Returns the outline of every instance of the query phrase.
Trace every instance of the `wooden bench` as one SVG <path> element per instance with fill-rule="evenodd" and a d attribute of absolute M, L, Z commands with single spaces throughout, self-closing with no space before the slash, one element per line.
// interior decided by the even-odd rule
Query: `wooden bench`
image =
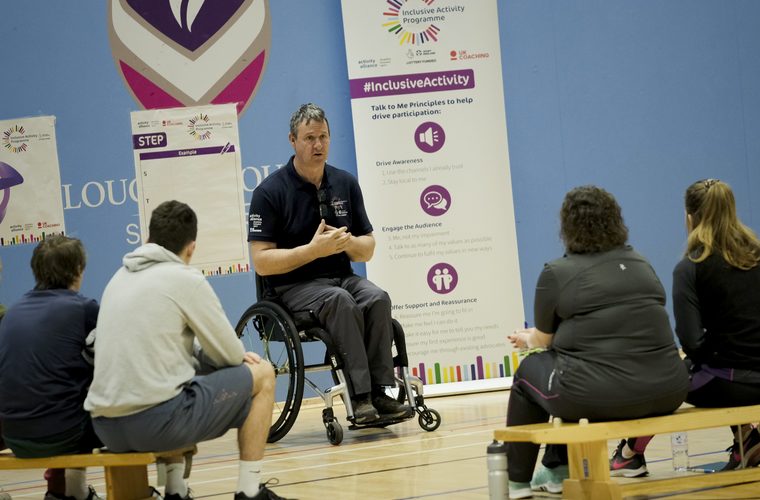
<path fill-rule="evenodd" d="M 0 470 L 64 468 L 104 467 L 106 486 L 106 495 L 109 500 L 140 500 L 150 497 L 147 466 L 161 460 L 180 456 L 191 457 L 195 450 L 195 446 L 181 449 L 163 452 L 124 453 L 97 452 L 90 454 L 61 455 L 42 458 L 18 458 L 9 453 L 0 453 Z"/>
<path fill-rule="evenodd" d="M 618 500 L 628 496 L 688 490 L 749 482 L 760 481 L 760 467 L 707 474 L 687 474 L 673 478 L 645 480 L 620 484 L 611 480 L 609 470 L 608 440 L 728 426 L 760 421 L 760 405 L 741 407 L 706 409 L 689 407 L 680 409 L 671 415 L 624 421 L 567 423 L 556 422 L 509 427 L 494 431 L 494 439 L 507 442 L 530 442 L 540 444 L 568 444 L 569 476 L 563 483 L 563 498 L 573 499 Z"/>

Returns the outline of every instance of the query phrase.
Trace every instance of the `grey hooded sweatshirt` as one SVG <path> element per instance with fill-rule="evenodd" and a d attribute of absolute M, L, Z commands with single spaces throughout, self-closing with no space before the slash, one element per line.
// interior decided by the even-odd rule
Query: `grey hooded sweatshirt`
<path fill-rule="evenodd" d="M 120 417 L 140 412 L 175 397 L 196 374 L 198 362 L 194 355 L 194 340 L 203 350 L 203 361 L 219 368 L 238 365 L 243 362 L 244 348 L 229 322 L 215 293 L 200 271 L 187 265 L 174 253 L 150 242 L 125 255 L 122 268 L 117 271 L 106 287 L 102 297 L 96 332 L 94 378 L 84 405 L 93 417 Z"/>

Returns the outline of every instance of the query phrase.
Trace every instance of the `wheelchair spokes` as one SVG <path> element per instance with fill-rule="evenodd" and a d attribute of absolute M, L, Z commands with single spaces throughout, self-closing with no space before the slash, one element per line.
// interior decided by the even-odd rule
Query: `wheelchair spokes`
<path fill-rule="evenodd" d="M 289 317 L 277 304 L 263 301 L 248 308 L 239 321 L 236 330 L 247 351 L 257 352 L 274 366 L 276 378 L 276 389 L 272 423 L 268 441 L 275 442 L 284 436 L 291 428 L 299 411 L 303 395 L 303 356 L 297 331 Z"/>

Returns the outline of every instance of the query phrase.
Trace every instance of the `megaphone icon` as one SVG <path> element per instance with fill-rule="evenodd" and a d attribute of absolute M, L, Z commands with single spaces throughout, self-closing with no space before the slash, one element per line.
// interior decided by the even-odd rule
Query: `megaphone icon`
<path fill-rule="evenodd" d="M 432 147 L 435 143 L 439 142 L 438 131 L 433 129 L 432 127 L 428 127 L 428 129 L 423 132 L 419 133 L 419 141 L 428 145 Z"/>

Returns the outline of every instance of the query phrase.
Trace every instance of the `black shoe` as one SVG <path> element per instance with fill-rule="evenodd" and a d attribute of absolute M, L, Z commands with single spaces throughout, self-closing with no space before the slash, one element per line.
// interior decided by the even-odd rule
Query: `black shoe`
<path fill-rule="evenodd" d="M 378 411 L 369 400 L 366 396 L 363 398 L 352 399 L 354 419 L 354 423 L 359 424 L 365 424 L 370 423 L 379 419 L 379 415 Z"/>
<path fill-rule="evenodd" d="M 627 459 L 623 457 L 622 452 L 627 440 L 623 439 L 619 444 L 610 461 L 609 467 L 610 469 L 610 476 L 615 477 L 623 477 L 632 478 L 646 476 L 648 472 L 645 458 L 643 454 L 635 454 L 631 457 Z"/>
<path fill-rule="evenodd" d="M 732 446 L 727 449 L 730 453 L 728 462 L 722 471 L 753 467 L 757 466 L 760 462 L 760 432 L 756 429 L 752 429 L 747 435 L 744 441 L 744 464 L 741 460 L 740 451 L 738 442 L 734 442 Z"/>
<path fill-rule="evenodd" d="M 67 496 L 58 494 L 48 491 L 43 498 L 46 500 L 76 500 L 75 496 Z M 90 485 L 88 485 L 88 490 L 89 492 L 86 500 L 101 500 L 102 497 L 99 496 L 94 488 Z"/>
<path fill-rule="evenodd" d="M 237 500 L 289 500 L 278 495 L 268 488 L 267 484 L 277 484 L 277 480 L 271 480 L 266 483 L 261 483 L 259 486 L 260 488 L 256 495 L 252 497 L 249 497 L 242 492 L 236 492 L 234 499 Z M 296 499 L 289 499 L 294 500 Z"/>
<path fill-rule="evenodd" d="M 402 404 L 397 401 L 383 392 L 374 394 L 372 399 L 372 403 L 382 417 L 389 418 L 407 418 L 414 415 L 414 411 L 410 406 Z"/>
<path fill-rule="evenodd" d="M 192 490 L 189 487 L 187 493 L 185 497 L 181 497 L 178 493 L 169 494 L 165 494 L 163 498 L 165 500 L 193 500 Z"/>

